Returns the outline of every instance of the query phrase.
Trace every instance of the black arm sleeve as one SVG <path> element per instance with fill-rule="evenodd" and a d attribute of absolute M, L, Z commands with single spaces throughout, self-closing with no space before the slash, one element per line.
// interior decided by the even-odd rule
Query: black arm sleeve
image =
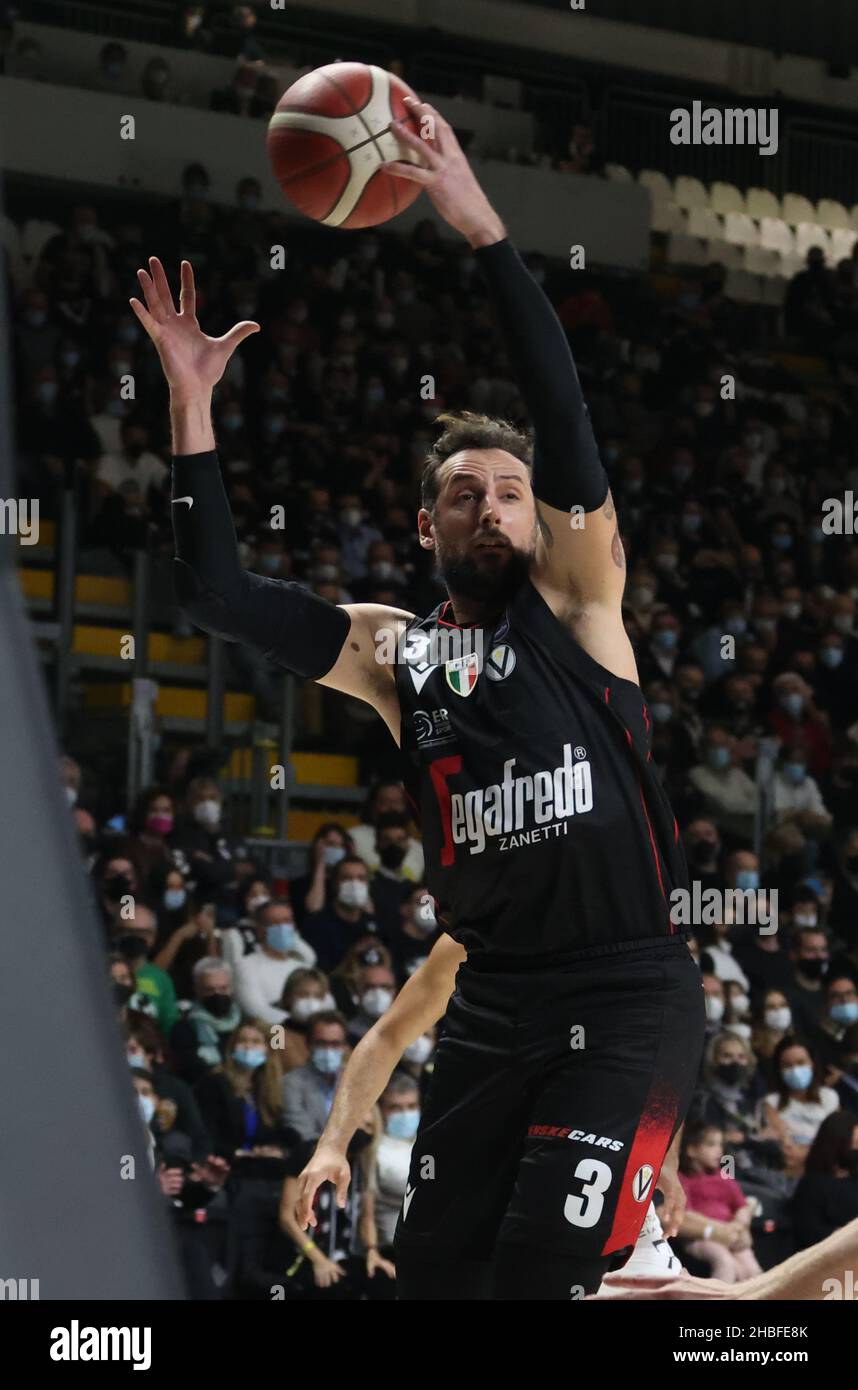
<path fill-rule="evenodd" d="M 564 512 L 578 504 L 586 512 L 596 510 L 606 500 L 608 479 L 599 457 L 589 415 L 564 329 L 545 294 L 531 276 L 509 239 L 490 245 L 474 252 L 490 287 L 516 379 L 534 428 L 533 490 L 538 499 Z"/>
<path fill-rule="evenodd" d="M 175 540 L 174 581 L 178 603 L 195 624 L 211 634 L 248 644 L 294 673 L 315 680 L 326 674 L 337 660 L 351 625 L 350 615 L 295 583 L 266 578 L 242 569 L 235 530 L 216 452 L 173 457 L 172 475 L 172 516 Z"/>

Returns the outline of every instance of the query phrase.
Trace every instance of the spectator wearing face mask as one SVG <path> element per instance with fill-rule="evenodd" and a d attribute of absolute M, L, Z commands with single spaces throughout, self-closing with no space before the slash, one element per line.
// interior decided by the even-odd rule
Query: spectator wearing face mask
<path fill-rule="evenodd" d="M 408 817 L 396 812 L 389 812 L 378 817 L 376 827 L 376 853 L 380 862 L 370 881 L 370 895 L 375 908 L 377 923 L 382 934 L 388 942 L 399 926 L 402 906 L 412 890 L 412 881 L 404 874 L 403 866 L 410 844 Z"/>
<path fill-rule="evenodd" d="M 144 504 L 148 508 L 153 490 L 159 492 L 163 491 L 168 475 L 167 466 L 161 458 L 147 447 L 149 437 L 147 427 L 139 420 L 133 417 L 120 421 L 120 450 L 115 453 L 104 453 L 98 465 L 96 476 L 106 492 L 118 492 L 131 483 L 135 486 Z M 132 365 L 129 361 L 129 373 Z"/>
<path fill-rule="evenodd" d="M 705 1019 L 705 1034 L 708 1040 L 722 1030 L 725 1007 L 725 994 L 723 984 L 712 969 L 705 952 L 701 951 L 701 975 L 704 993 Z"/>
<path fill-rule="evenodd" d="M 217 956 L 209 955 L 199 960 L 193 968 L 193 1005 L 174 1026 L 170 1039 L 179 1072 L 192 1085 L 204 1074 L 224 1062 L 226 1043 L 241 1023 L 241 1010 L 234 996 L 234 977 L 232 969 Z"/>
<path fill-rule="evenodd" d="M 364 1165 L 365 1188 L 361 1214 L 361 1233 L 368 1251 L 377 1253 L 378 1258 L 372 1264 L 382 1275 L 392 1280 L 395 1273 L 393 1265 L 393 1238 L 406 1189 L 413 1143 L 420 1120 L 420 1097 L 416 1084 L 408 1077 L 396 1071 L 378 1100 L 384 1129 L 377 1143 L 367 1150 Z"/>
<path fill-rule="evenodd" d="M 434 900 L 423 885 L 418 885 L 401 904 L 398 924 L 386 937 L 392 956 L 392 963 L 400 984 L 418 968 L 428 956 L 439 935 L 439 929 L 434 908 Z"/>
<path fill-rule="evenodd" d="M 330 974 L 330 986 L 338 1008 L 349 1021 L 356 1014 L 365 986 L 368 972 L 375 967 L 381 966 L 392 970 L 393 960 L 390 950 L 380 937 L 373 932 L 367 931 L 357 938 L 335 970 Z"/>
<path fill-rule="evenodd" d="M 241 1159 L 248 1157 L 281 1157 L 289 1140 L 280 1120 L 281 1076 L 279 1062 L 271 1048 L 268 1026 L 258 1020 L 245 1020 L 225 1043 L 223 1064 L 205 1073 L 197 1082 L 194 1089 L 206 1127 L 211 1136 L 215 1152 L 236 1162 L 234 1171 L 237 1178 L 242 1176 Z"/>
<path fill-rule="evenodd" d="M 369 794 L 365 808 L 363 821 L 357 826 L 350 828 L 349 834 L 356 854 L 366 863 L 371 873 L 377 872 L 380 862 L 376 842 L 378 820 L 381 815 L 393 812 L 407 816 L 408 810 L 404 789 L 399 781 L 384 781 L 376 785 Z M 422 847 L 417 839 L 411 838 L 401 867 L 403 875 L 415 883 L 422 882 L 425 873 Z"/>
<path fill-rule="evenodd" d="M 128 819 L 129 846 L 141 874 L 144 889 L 151 887 L 156 871 L 162 871 L 170 861 L 170 851 L 169 840 L 175 824 L 173 799 L 169 792 L 160 787 L 154 786 L 143 790 L 137 798 Z"/>
<path fill-rule="evenodd" d="M 852 721 L 858 702 L 858 649 L 854 639 L 848 643 L 843 633 L 831 629 L 819 635 L 813 679 L 815 705 L 829 717 L 835 728 L 844 728 Z"/>
<path fill-rule="evenodd" d="M 759 924 L 749 923 L 737 932 L 733 944 L 733 956 L 748 980 L 752 995 L 764 990 L 775 989 L 788 992 L 794 987 L 795 979 L 793 964 L 783 940 L 784 933 L 778 922 L 779 930 L 760 932 Z M 738 851 L 729 857 L 726 869 L 730 887 L 759 888 L 758 857 L 748 851 Z"/>
<path fill-rule="evenodd" d="M 107 960 L 112 997 L 120 1024 L 125 1025 L 129 1011 L 128 1006 L 135 993 L 134 977 L 126 958 L 117 951 L 113 951 L 108 954 Z"/>
<path fill-rule="evenodd" d="M 172 1051 L 154 1021 L 145 1014 L 129 1010 L 126 1028 L 126 1053 L 129 1066 L 136 1072 L 143 1070 L 151 1074 L 156 1092 L 162 1104 L 155 1131 L 165 1133 L 170 1130 L 187 1135 L 194 1158 L 205 1158 L 210 1151 L 211 1143 L 192 1089 L 185 1078 L 179 1075 Z"/>
<path fill-rule="evenodd" d="M 368 553 L 372 544 L 383 540 L 380 531 L 366 520 L 365 508 L 358 493 L 346 493 L 337 498 L 337 538 L 341 551 L 343 572 L 348 582 L 365 578 L 368 570 Z"/>
<path fill-rule="evenodd" d="M 843 1044 L 849 1028 L 858 1023 L 858 990 L 854 973 L 831 972 L 825 983 L 825 1002 L 818 1026 L 810 1035 L 809 1039 L 822 1063 L 833 1076 L 839 1074 Z"/>
<path fill-rule="evenodd" d="M 244 1013 L 270 1023 L 282 1023 L 286 1017 L 285 1011 L 276 1002 L 282 997 L 283 989 L 291 973 L 301 967 L 310 967 L 316 964 L 316 953 L 296 928 L 291 905 L 287 899 L 274 899 L 255 910 L 254 920 L 257 936 L 257 950 L 239 960 L 236 967 L 236 996 Z"/>
<path fill-rule="evenodd" d="M 825 1002 L 825 980 L 830 962 L 830 948 L 826 932 L 818 927 L 794 927 L 791 932 L 789 952 L 794 974 L 793 982 L 789 990 L 790 1002 L 798 1032 L 811 1034 L 820 1022 Z"/>
<path fill-rule="evenodd" d="M 182 906 L 165 918 L 161 917 L 161 928 L 153 959 L 155 964 L 171 976 L 179 999 L 186 1000 L 193 998 L 193 970 L 200 959 L 219 955 L 220 945 L 217 933 L 214 909 L 211 904 L 198 904 L 194 897 L 189 896 L 185 888 L 165 888 L 161 899 L 166 902 L 182 900 Z M 167 874 L 168 881 L 182 878 L 176 869 Z"/>
<path fill-rule="evenodd" d="M 173 849 L 181 855 L 197 885 L 197 894 L 200 900 L 215 902 L 219 918 L 236 918 L 240 910 L 243 885 L 257 869 L 242 841 L 226 834 L 223 827 L 223 795 L 216 781 L 210 778 L 195 778 L 189 784 L 186 796 L 186 812 L 174 831 Z"/>
<path fill-rule="evenodd" d="M 764 1097 L 762 1104 L 763 1120 L 777 1135 L 787 1172 L 792 1176 L 801 1176 L 808 1150 L 824 1119 L 839 1108 L 839 1099 L 835 1091 L 821 1083 L 818 1067 L 808 1047 L 796 1039 L 787 1036 L 776 1049 L 773 1060 L 776 1077 L 775 1089 Z"/>
<path fill-rule="evenodd" d="M 284 1073 L 309 1061 L 307 1034 L 310 1021 L 317 1013 L 336 1009 L 336 1002 L 323 972 L 314 968 L 298 968 L 289 976 L 279 1002 L 286 1015 L 279 1040 L 282 1045 L 281 1064 Z"/>
<path fill-rule="evenodd" d="M 808 1152 L 803 1176 L 794 1195 L 791 1207 L 797 1250 L 803 1250 L 823 1240 L 858 1217 L 858 1113 L 844 1109 L 828 1116 L 821 1124 Z"/>
<path fill-rule="evenodd" d="M 667 681 L 654 681 L 646 689 L 647 709 L 652 722 L 651 752 L 653 761 L 664 777 L 671 778 L 683 772 L 695 760 L 695 748 L 687 730 L 678 717 L 678 701 L 673 686 Z"/>
<path fill-rule="evenodd" d="M 753 780 L 736 764 L 734 742 L 723 727 L 713 726 L 707 731 L 702 751 L 704 758 L 690 770 L 689 781 L 693 789 L 699 796 L 703 813 L 713 818 L 722 829 L 741 839 L 749 839 L 753 833 L 757 802 L 757 792 Z"/>
<path fill-rule="evenodd" d="M 333 869 L 331 902 L 317 912 L 307 912 L 303 925 L 304 934 L 316 952 L 319 968 L 330 974 L 340 963 L 351 945 L 370 930 L 376 931 L 374 906 L 371 900 L 367 867 L 362 859 L 354 856 L 346 856 Z"/>
<path fill-rule="evenodd" d="M 155 949 L 157 933 L 157 921 L 154 913 L 142 903 L 135 902 L 133 910 L 124 917 L 118 917 L 113 924 L 113 944 L 128 961 L 135 978 L 136 998 L 149 1005 L 164 1036 L 168 1036 L 178 1017 L 175 988 L 169 975 L 150 959 Z"/>
<path fill-rule="evenodd" d="M 769 716 L 771 731 L 787 746 L 800 744 L 807 750 L 807 766 L 812 778 L 825 777 L 831 758 L 831 737 L 826 717 L 814 704 L 812 689 L 796 672 L 783 672 L 772 681 L 773 708 Z"/>
<path fill-rule="evenodd" d="M 302 925 L 306 913 L 320 911 L 330 899 L 333 871 L 346 855 L 354 853 L 350 836 L 341 824 L 335 822 L 327 822 L 319 827 L 311 842 L 309 872 L 289 880 L 289 892 L 297 924 Z"/>
<path fill-rule="evenodd" d="M 653 614 L 648 640 L 639 655 L 640 678 L 645 686 L 649 686 L 652 682 L 662 680 L 671 681 L 678 658 L 681 632 L 679 620 L 667 607 Z"/>
<path fill-rule="evenodd" d="M 793 1024 L 792 1013 L 787 995 L 782 989 L 765 989 L 761 995 L 754 1011 L 751 1040 L 754 1053 L 764 1068 L 771 1085 L 775 1080 L 771 1065 L 771 1061 L 778 1046 L 785 1036 L 792 1032 Z"/>
<path fill-rule="evenodd" d="M 759 1101 L 766 1090 L 766 1077 L 760 1074 L 756 1058 L 749 1042 L 727 1028 L 715 1033 L 707 1045 L 701 1070 L 700 1083 L 695 1093 L 688 1122 L 712 1124 L 722 1130 L 725 1150 L 735 1158 L 737 1166 L 747 1170 L 753 1167 L 764 1168 L 780 1159 L 773 1131 L 767 1131 L 760 1121 Z"/>
<path fill-rule="evenodd" d="M 326 1123 L 342 1069 L 349 1051 L 346 1020 L 337 1010 L 326 1010 L 315 1013 L 308 1022 L 307 1037 L 309 1060 L 305 1065 L 292 1069 L 283 1077 L 281 1090 L 282 1123 L 293 1141 L 318 1140 Z"/>
<path fill-rule="evenodd" d="M 393 1003 L 396 993 L 396 985 L 395 976 L 389 966 L 379 964 L 366 967 L 356 1010 L 348 1022 L 348 1031 L 350 1042 L 355 1043 L 361 1039 Z"/>
<path fill-rule="evenodd" d="M 702 670 L 707 684 L 718 681 L 735 668 L 736 658 L 724 641 L 724 637 L 732 637 L 737 646 L 746 633 L 748 626 L 740 597 L 734 596 L 722 600 L 718 620 L 706 628 L 691 642 L 689 650 Z"/>
<path fill-rule="evenodd" d="M 801 746 L 794 745 L 780 750 L 773 779 L 772 792 L 773 815 L 776 823 L 794 822 L 803 833 L 812 837 L 820 837 L 828 833 L 833 818 L 824 803 L 818 784 L 813 777 L 809 775 L 807 755 Z"/>
<path fill-rule="evenodd" d="M 723 887 L 723 877 L 719 869 L 721 850 L 721 841 L 715 821 L 700 816 L 687 824 L 684 834 L 685 850 L 691 878 L 700 882 L 702 890 Z"/>

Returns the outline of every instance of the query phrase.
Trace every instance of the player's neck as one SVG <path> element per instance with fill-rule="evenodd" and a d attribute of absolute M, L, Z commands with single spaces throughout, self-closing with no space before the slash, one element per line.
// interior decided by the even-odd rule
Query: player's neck
<path fill-rule="evenodd" d="M 504 605 L 498 600 L 481 600 L 470 597 L 458 596 L 449 591 L 449 605 L 444 616 L 445 620 L 461 627 L 475 625 L 486 626 L 501 615 Z"/>

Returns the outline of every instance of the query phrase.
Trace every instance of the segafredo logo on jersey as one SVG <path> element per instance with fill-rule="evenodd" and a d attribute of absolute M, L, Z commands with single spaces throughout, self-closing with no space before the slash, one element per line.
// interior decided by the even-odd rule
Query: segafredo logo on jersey
<path fill-rule="evenodd" d="M 530 775 L 516 776 L 513 770 L 518 759 L 512 758 L 505 761 L 501 783 L 463 793 L 451 793 L 451 832 L 454 844 L 467 844 L 471 855 L 483 852 L 488 838 L 500 837 L 499 850 L 503 851 L 567 833 L 569 817 L 589 812 L 594 807 L 591 767 L 584 748 L 566 743 L 563 749 L 563 761 L 559 766 Z"/>

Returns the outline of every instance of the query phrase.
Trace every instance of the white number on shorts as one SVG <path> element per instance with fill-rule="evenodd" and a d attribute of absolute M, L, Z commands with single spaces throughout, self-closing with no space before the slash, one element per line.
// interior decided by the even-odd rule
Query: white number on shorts
<path fill-rule="evenodd" d="M 593 1158 L 587 1157 L 580 1160 L 574 1172 L 574 1176 L 585 1181 L 581 1195 L 568 1194 L 564 1207 L 564 1216 L 571 1223 L 580 1227 L 589 1228 L 596 1225 L 601 1215 L 604 1203 L 603 1194 L 608 1190 L 613 1176 L 611 1168 L 605 1163 Z"/>

